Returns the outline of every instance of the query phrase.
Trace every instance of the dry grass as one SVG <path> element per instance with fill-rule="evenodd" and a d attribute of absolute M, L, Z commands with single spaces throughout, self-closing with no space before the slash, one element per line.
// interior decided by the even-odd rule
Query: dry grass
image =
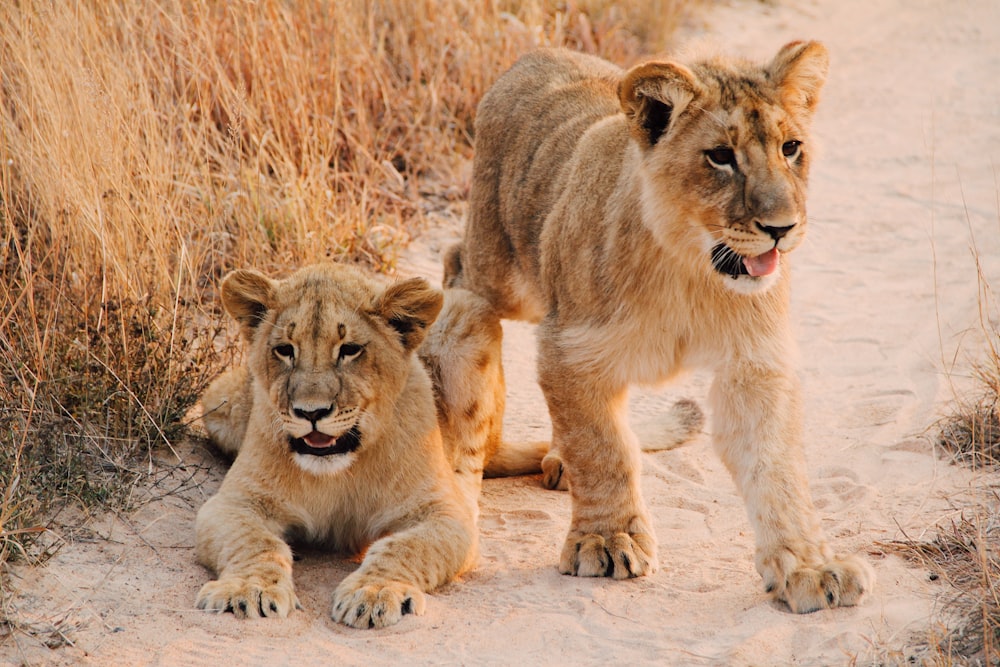
<path fill-rule="evenodd" d="M 980 268 L 980 327 L 983 333 L 985 353 L 985 360 L 974 364 L 972 375 L 976 390 L 971 398 L 962 399 L 955 404 L 954 413 L 939 423 L 939 444 L 960 462 L 975 469 L 995 470 L 1000 464 L 1000 332 L 993 323 L 1000 322 L 997 315 L 989 312 L 990 304 L 998 304 L 989 288 Z"/>
<path fill-rule="evenodd" d="M 552 2 L 547 0 L 370 0 L 224 2 L 168 0 L 53 2 L 46 0 L 0 2 L 0 459 L 0 564 L 13 557 L 39 557 L 45 549 L 31 544 L 55 506 L 67 502 L 126 504 L 135 484 L 172 454 L 170 445 L 186 432 L 183 417 L 211 376 L 227 361 L 231 347 L 215 305 L 214 285 L 228 269 L 249 264 L 271 272 L 323 258 L 348 258 L 391 272 L 397 249 L 432 212 L 465 197 L 460 172 L 470 155 L 474 106 L 493 79 L 521 53 L 536 45 L 567 45 L 627 63 L 666 47 L 685 0 Z"/>
<path fill-rule="evenodd" d="M 927 637 L 928 653 L 936 664 L 1000 665 L 1000 495 L 994 476 L 1000 463 L 1000 425 L 998 419 L 1000 361 L 993 343 L 1000 339 L 1000 332 L 992 331 L 988 333 L 990 354 L 988 364 L 978 368 L 976 374 L 982 388 L 982 396 L 957 404 L 955 414 L 942 422 L 938 442 L 955 456 L 956 461 L 987 473 L 981 480 L 974 503 L 962 509 L 961 518 L 939 528 L 937 536 L 930 542 L 905 541 L 893 544 L 908 559 L 923 564 L 948 587 L 943 599 L 942 630 Z"/>
<path fill-rule="evenodd" d="M 1000 332 L 996 310 L 1000 303 L 992 292 L 975 252 L 978 270 L 980 321 L 985 360 L 974 365 L 972 377 L 975 388 L 970 395 L 954 402 L 953 413 L 937 424 L 937 443 L 959 463 L 984 473 L 980 478 L 973 501 L 961 508 L 961 517 L 939 527 L 937 536 L 929 542 L 910 540 L 897 541 L 882 545 L 927 569 L 944 584 L 939 624 L 922 639 L 921 661 L 936 665 L 1000 665 L 1000 489 L 996 482 L 996 473 L 1000 468 Z"/>
<path fill-rule="evenodd" d="M 979 505 L 964 507 L 961 518 L 939 528 L 937 536 L 931 541 L 902 540 L 880 544 L 885 548 L 928 570 L 932 578 L 940 581 L 943 587 L 936 624 L 917 640 L 919 664 L 944 665 L 1000 665 L 1000 498 L 994 488 Z"/>

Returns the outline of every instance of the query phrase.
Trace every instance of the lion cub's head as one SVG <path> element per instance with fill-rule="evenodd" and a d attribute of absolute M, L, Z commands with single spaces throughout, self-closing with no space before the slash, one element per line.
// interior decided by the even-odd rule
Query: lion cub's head
<path fill-rule="evenodd" d="M 730 286 L 742 292 L 761 291 L 774 283 L 781 270 L 781 256 L 800 245 L 806 228 L 806 184 L 811 149 L 808 129 L 828 67 L 827 49 L 817 42 L 786 44 L 769 64 L 757 65 L 740 60 L 717 58 L 689 66 L 673 62 L 650 62 L 631 69 L 620 84 L 619 97 L 633 136 L 643 154 L 643 203 L 646 223 L 665 247 L 697 248 L 701 267 L 717 272 Z M 665 220 L 682 221 L 681 227 L 664 225 Z"/>
<path fill-rule="evenodd" d="M 412 355 L 442 307 L 442 295 L 421 278 L 405 280 L 384 287 L 351 266 L 330 264 L 305 267 L 284 280 L 273 280 L 253 270 L 234 270 L 222 283 L 222 298 L 226 311 L 237 320 L 248 346 L 247 364 L 256 387 L 255 411 L 263 394 L 275 416 L 274 430 L 302 468 L 321 475 L 347 469 L 368 439 L 375 440 L 391 419 L 395 402 L 410 376 Z"/>

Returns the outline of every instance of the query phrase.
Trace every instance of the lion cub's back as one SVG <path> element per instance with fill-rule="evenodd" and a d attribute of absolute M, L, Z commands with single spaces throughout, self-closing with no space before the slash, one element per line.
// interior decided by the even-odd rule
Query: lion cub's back
<path fill-rule="evenodd" d="M 491 194 L 497 197 L 501 216 L 518 222 L 519 230 L 507 229 L 512 236 L 518 251 L 526 250 L 535 242 L 544 215 L 553 206 L 564 166 L 568 163 L 579 138 L 593 124 L 620 111 L 616 88 L 623 72 L 617 66 L 598 58 L 561 49 L 542 49 L 525 55 L 500 77 L 483 98 L 478 108 L 476 123 L 475 176 L 478 180 L 489 180 Z"/>
<path fill-rule="evenodd" d="M 520 59 L 487 91 L 477 110 L 476 129 L 476 154 L 488 156 L 494 161 L 501 155 L 501 164 L 526 167 L 528 162 L 537 163 L 537 168 L 550 167 L 566 161 L 580 135 L 597 120 L 620 112 L 616 88 L 623 72 L 611 63 L 592 56 L 561 49 L 544 49 L 529 53 Z"/>

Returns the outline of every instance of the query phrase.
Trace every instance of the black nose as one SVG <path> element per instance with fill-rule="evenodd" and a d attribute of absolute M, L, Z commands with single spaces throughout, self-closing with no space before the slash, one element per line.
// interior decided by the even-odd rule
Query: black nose
<path fill-rule="evenodd" d="M 763 225 L 759 222 L 756 223 L 757 227 L 770 236 L 773 240 L 777 241 L 784 237 L 789 232 L 796 226 L 794 224 L 780 227 Z"/>
<path fill-rule="evenodd" d="M 296 408 L 293 411 L 295 415 L 314 424 L 332 413 L 332 407 L 327 407 L 309 411 L 303 410 Z"/>

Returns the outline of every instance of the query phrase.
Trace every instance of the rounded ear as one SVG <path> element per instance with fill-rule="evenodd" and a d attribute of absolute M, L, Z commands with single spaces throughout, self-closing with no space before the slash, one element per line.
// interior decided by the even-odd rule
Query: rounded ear
<path fill-rule="evenodd" d="M 828 51 L 822 43 L 814 41 L 805 42 L 800 41 L 787 44 L 778 53 L 768 67 L 769 77 L 777 84 L 782 105 L 789 109 L 812 113 L 819 101 L 819 94 L 827 75 L 829 63 Z"/>
<path fill-rule="evenodd" d="M 407 351 L 414 351 L 423 341 L 427 330 L 436 319 L 443 305 L 443 295 L 439 290 L 435 289 L 423 278 L 413 278 L 390 284 L 375 301 L 372 307 L 372 313 L 384 320 L 399 333 L 401 342 Z"/>
<path fill-rule="evenodd" d="M 221 286 L 221 293 L 224 309 L 240 324 L 241 334 L 249 341 L 273 303 L 276 282 L 255 270 L 237 270 L 228 274 L 224 279 Z"/>
<path fill-rule="evenodd" d="M 621 107 L 628 119 L 631 132 L 640 145 L 647 148 L 655 145 L 676 119 L 696 96 L 700 87 L 693 73 L 685 66 L 671 62 L 651 62 L 636 66 L 628 71 L 619 85 L 618 93 Z"/>

